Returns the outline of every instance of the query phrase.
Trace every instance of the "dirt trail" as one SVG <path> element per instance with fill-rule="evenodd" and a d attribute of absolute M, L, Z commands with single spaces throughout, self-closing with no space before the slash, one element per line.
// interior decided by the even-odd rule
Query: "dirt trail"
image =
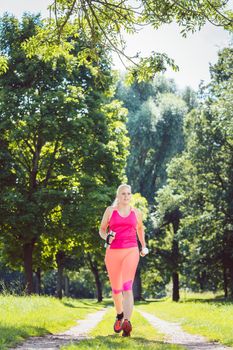
<path fill-rule="evenodd" d="M 92 337 L 88 333 L 101 321 L 107 310 L 107 307 L 97 312 L 89 314 L 86 319 L 78 321 L 77 325 L 65 332 L 53 335 L 49 335 L 41 337 L 31 337 L 22 344 L 15 348 L 10 349 L 13 350 L 35 350 L 33 349 L 42 350 L 44 349 L 49 350 L 56 350 L 65 345 L 78 342 L 85 339 L 89 339 Z M 190 334 L 182 330 L 179 324 L 162 320 L 151 314 L 137 309 L 137 310 L 143 317 L 149 321 L 152 326 L 165 335 L 165 343 L 181 345 L 185 347 L 189 350 L 233 350 L 233 348 L 227 347 L 215 342 L 210 342 L 201 336 Z"/>
<path fill-rule="evenodd" d="M 21 345 L 20 345 L 15 348 L 11 348 L 11 350 L 30 350 L 37 349 L 56 350 L 65 345 L 71 343 L 75 343 L 81 340 L 91 338 L 88 334 L 102 319 L 108 309 L 106 308 L 97 312 L 89 314 L 84 320 L 79 320 L 76 326 L 72 327 L 66 332 L 53 335 L 48 335 L 41 337 L 31 337 L 27 340 Z"/>
<path fill-rule="evenodd" d="M 225 346 L 215 342 L 210 342 L 205 338 L 201 336 L 195 335 L 190 334 L 183 331 L 178 323 L 174 323 L 162 320 L 163 319 L 158 318 L 151 314 L 137 309 L 138 312 L 151 323 L 152 326 L 165 335 L 165 342 L 172 344 L 175 344 L 184 346 L 188 349 L 193 350 L 233 350 L 233 348 Z"/>

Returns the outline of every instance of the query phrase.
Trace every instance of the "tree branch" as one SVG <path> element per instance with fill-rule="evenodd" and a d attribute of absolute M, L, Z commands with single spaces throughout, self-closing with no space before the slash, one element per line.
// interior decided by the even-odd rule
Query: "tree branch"
<path fill-rule="evenodd" d="M 60 38 L 62 31 L 69 19 L 72 14 L 72 13 L 74 9 L 75 3 L 76 5 L 76 0 L 74 0 L 66 16 L 64 22 L 60 25 L 62 26 L 58 27 L 58 37 L 60 41 Z"/>
<path fill-rule="evenodd" d="M 92 13 L 93 17 L 94 17 L 99 28 L 108 42 L 109 42 L 112 48 L 114 48 L 114 51 L 119 53 L 126 58 L 132 63 L 137 66 L 139 66 L 138 64 L 129 57 L 122 51 L 109 39 L 99 22 L 98 18 L 97 18 L 95 13 L 91 5 L 89 0 L 87 2 L 89 3 L 89 7 Z"/>
<path fill-rule="evenodd" d="M 228 21 L 229 24 L 232 24 L 233 22 L 233 20 L 230 19 L 220 12 L 209 0 L 207 0 L 208 3 L 211 8 L 212 6 L 212 10 L 213 8 L 218 14 L 220 16 L 224 19 Z"/>
<path fill-rule="evenodd" d="M 30 150 L 32 155 L 34 155 L 35 151 L 30 144 L 27 139 L 23 139 L 23 142 L 28 146 Z"/>
<path fill-rule="evenodd" d="M 24 161 L 25 162 L 21 161 L 20 157 L 14 156 L 14 158 L 17 162 L 18 163 L 22 165 L 24 169 L 26 169 L 30 174 L 31 170 L 30 163 L 27 158 L 22 154 L 24 153 L 21 153 L 20 155 L 23 159 Z"/>
<path fill-rule="evenodd" d="M 48 182 L 49 178 L 50 179 L 52 167 L 54 163 L 56 154 L 58 150 L 59 140 L 57 139 L 55 143 L 54 150 L 52 154 L 51 162 L 50 163 L 48 167 L 46 175 L 44 180 L 42 180 L 42 182 L 45 188 L 47 186 Z"/>
<path fill-rule="evenodd" d="M 113 7 L 114 9 L 115 7 L 115 12 L 119 14 L 125 19 L 124 15 L 121 12 L 117 11 L 116 10 L 117 9 L 124 10 L 129 12 L 133 12 L 131 13 L 141 15 L 141 13 L 136 11 L 131 7 L 131 8 L 124 7 L 120 7 L 120 6 L 115 4 L 109 3 L 105 1 L 103 2 L 99 0 L 93 2 L 93 7 L 94 5 L 94 3 L 98 3 L 106 7 L 107 8 L 111 9 L 111 12 Z M 140 5 L 139 9 L 141 7 Z"/>

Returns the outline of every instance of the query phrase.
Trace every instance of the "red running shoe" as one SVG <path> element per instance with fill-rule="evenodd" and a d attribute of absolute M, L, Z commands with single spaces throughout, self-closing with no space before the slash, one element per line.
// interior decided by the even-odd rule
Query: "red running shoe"
<path fill-rule="evenodd" d="M 126 337 L 129 336 L 130 336 L 130 332 L 132 331 L 132 326 L 130 321 L 126 319 L 125 319 L 122 325 L 122 329 L 123 331 L 122 336 Z"/>
<path fill-rule="evenodd" d="M 117 318 L 114 324 L 114 330 L 116 333 L 120 333 L 122 329 L 123 319 L 123 318 L 119 320 Z"/>

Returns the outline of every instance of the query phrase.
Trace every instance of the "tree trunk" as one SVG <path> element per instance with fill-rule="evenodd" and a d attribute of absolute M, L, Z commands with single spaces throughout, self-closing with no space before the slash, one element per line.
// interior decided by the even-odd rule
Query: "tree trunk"
<path fill-rule="evenodd" d="M 201 271 L 198 275 L 198 281 L 200 285 L 200 290 L 203 292 L 205 288 L 206 282 L 206 271 L 204 270 L 205 271 Z"/>
<path fill-rule="evenodd" d="M 177 232 L 179 228 L 180 217 L 179 219 L 180 213 L 178 209 L 175 213 L 175 220 L 173 220 L 172 224 L 173 228 L 174 236 L 172 243 L 172 252 L 173 270 L 172 277 L 173 285 L 172 300 L 177 302 L 180 298 L 179 293 L 179 273 L 178 275 L 179 267 L 179 247 L 177 237 Z"/>
<path fill-rule="evenodd" d="M 223 283 L 224 293 L 224 297 L 227 298 L 228 296 L 228 283 L 227 272 L 227 268 L 225 265 L 223 268 Z"/>
<path fill-rule="evenodd" d="M 90 254 L 88 254 L 88 258 L 92 273 L 93 273 L 95 280 L 96 285 L 97 297 L 98 302 L 101 302 L 103 300 L 102 291 L 102 284 L 99 275 L 98 266 L 96 261 L 92 261 Z"/>
<path fill-rule="evenodd" d="M 64 289 L 64 293 L 66 297 L 69 297 L 69 277 L 67 276 L 65 276 L 64 283 L 65 281 L 64 285 L 65 283 Z"/>
<path fill-rule="evenodd" d="M 32 294 L 34 290 L 33 289 L 33 258 L 32 260 L 34 246 L 34 242 L 30 242 L 23 245 L 23 252 L 24 266 L 24 270 L 26 286 L 25 290 L 28 295 Z"/>
<path fill-rule="evenodd" d="M 135 300 L 137 301 L 142 300 L 142 286 L 141 281 L 140 268 L 138 267 L 136 272 L 134 281 L 133 285 L 133 289 L 134 299 Z"/>
<path fill-rule="evenodd" d="M 179 291 L 179 274 L 177 272 L 173 272 L 172 275 L 173 288 L 172 295 L 172 300 L 177 302 L 177 300 L 178 302 L 180 298 Z"/>
<path fill-rule="evenodd" d="M 42 269 L 38 268 L 35 273 L 36 280 L 35 281 L 35 290 L 36 294 L 41 295 L 41 270 Z"/>
<path fill-rule="evenodd" d="M 230 283 L 229 287 L 230 291 L 230 295 L 232 299 L 233 297 L 233 261 L 231 261 L 229 267 Z"/>
<path fill-rule="evenodd" d="M 56 253 L 57 272 L 57 292 L 56 294 L 59 299 L 62 299 L 62 295 L 63 279 L 64 264 L 65 258 L 65 253 L 62 251 L 58 251 L 57 255 Z"/>

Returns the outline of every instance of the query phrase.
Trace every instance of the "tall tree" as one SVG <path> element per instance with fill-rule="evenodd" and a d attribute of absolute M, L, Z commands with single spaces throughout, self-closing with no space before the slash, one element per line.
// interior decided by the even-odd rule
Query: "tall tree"
<path fill-rule="evenodd" d="M 176 93 L 176 88 L 173 81 L 169 81 L 162 77 L 158 77 L 149 83 L 135 83 L 130 87 L 124 87 L 121 83 L 118 89 L 118 96 L 123 99 L 124 104 L 129 111 L 127 126 L 130 138 L 130 153 L 127 164 L 127 176 L 135 191 L 139 192 L 152 204 L 156 193 L 160 187 L 166 183 L 166 165 L 176 153 L 182 152 L 184 146 L 183 139 L 183 119 L 187 109 L 185 102 Z"/>
<path fill-rule="evenodd" d="M 185 120 L 185 128 L 186 148 L 182 155 L 173 159 L 168 168 L 169 184 L 173 191 L 181 196 L 180 208 L 183 213 L 181 224 L 180 236 L 184 243 L 188 239 L 190 243 L 188 248 L 190 255 L 188 260 L 198 274 L 198 279 L 203 282 L 203 275 L 212 280 L 216 276 L 215 282 L 223 287 L 227 296 L 228 287 L 232 296 L 232 263 L 232 228 L 233 218 L 232 191 L 233 185 L 232 168 L 233 164 L 232 151 L 232 138 L 233 132 L 232 125 L 232 100 L 233 86 L 232 81 L 233 77 L 232 72 L 232 47 L 220 51 L 218 63 L 211 67 L 211 84 L 201 91 L 202 102 L 197 109 L 189 113 Z M 230 286 L 226 285 L 230 279 Z M 205 281 L 210 284 L 205 277 Z"/>
<path fill-rule="evenodd" d="M 181 218 L 180 203 L 179 195 L 177 196 L 168 184 L 158 191 L 158 194 L 156 198 L 157 203 L 156 210 L 156 215 L 154 218 L 154 229 L 156 229 L 156 238 L 154 239 L 154 243 L 158 257 L 156 260 L 158 270 L 160 269 L 159 264 L 166 267 L 167 273 L 162 277 L 165 281 L 169 272 L 170 276 L 169 277 L 172 281 L 172 301 L 179 301 L 180 296 L 179 293 L 179 275 L 181 271 L 181 256 L 179 244 L 179 232 Z"/>
<path fill-rule="evenodd" d="M 127 163 L 127 176 L 134 189 L 144 195 L 150 204 L 151 210 L 154 203 L 154 198 L 157 194 L 160 188 L 166 184 L 167 175 L 166 170 L 167 165 L 174 155 L 181 153 L 184 147 L 183 126 L 183 121 L 185 114 L 188 109 L 185 102 L 179 95 L 175 84 L 173 80 L 168 80 L 163 76 L 159 76 L 150 82 L 133 83 L 130 87 L 125 86 L 121 80 L 118 85 L 117 96 L 124 101 L 125 108 L 128 108 L 128 117 L 127 128 L 129 132 L 130 140 L 130 153 Z M 159 288 L 163 288 L 171 275 L 173 276 L 174 292 L 174 299 L 179 300 L 178 289 L 179 256 L 177 247 L 177 227 L 174 212 L 170 213 L 170 219 L 168 219 L 169 208 L 168 207 L 165 220 L 170 230 L 170 225 L 174 225 L 173 240 L 173 248 L 168 245 L 163 246 L 162 241 L 154 234 L 155 230 L 155 226 L 150 217 L 145 221 L 147 238 L 152 253 L 143 262 L 142 268 L 137 271 L 136 279 L 137 285 L 141 286 L 141 280 L 153 290 L 154 289 L 146 275 L 154 277 L 156 269 L 161 269 L 161 274 L 157 271 L 156 276 L 161 282 Z M 154 258 L 154 250 L 153 246 L 159 242 L 160 249 L 159 258 Z M 138 299 L 142 298 L 142 291 L 136 295 Z M 164 235 L 161 231 L 160 237 Z M 164 223 L 162 217 L 160 221 Z M 152 296 L 156 295 L 153 291 Z M 156 257 L 159 257 L 156 251 Z M 144 272 L 144 267 L 147 272 Z"/>
<path fill-rule="evenodd" d="M 44 62 L 38 56 L 28 60 L 20 44 L 25 40 L 35 34 L 37 26 L 44 27 L 38 16 L 24 15 L 21 23 L 12 16 L 6 15 L 1 19 L 1 28 L 0 49 L 2 53 L 7 55 L 10 69 L 0 77 L 1 95 L 1 128 L 4 132 L 2 137 L 6 145 L 11 177 L 14 181 L 1 199 L 4 210 L 4 218 L 1 223 L 5 250 L 13 264 L 15 257 L 23 260 L 28 292 L 33 292 L 33 283 L 32 278 L 33 266 L 32 262 L 34 249 L 41 235 L 46 232 L 48 217 L 55 207 L 72 204 L 75 192 L 80 199 L 79 190 L 84 187 L 82 180 L 87 172 L 87 163 L 95 184 L 108 184 L 122 177 L 125 151 L 120 141 L 121 135 L 123 142 L 128 140 L 124 138 L 124 130 L 122 123 L 125 113 L 120 111 L 120 104 L 116 102 L 112 107 L 108 107 L 112 95 L 110 87 L 113 81 L 106 53 L 99 48 L 99 55 L 102 56 L 101 68 L 103 80 L 99 82 L 93 76 L 93 66 L 89 69 L 81 65 L 71 70 L 67 68 L 66 62 L 61 58 L 55 62 Z M 77 55 L 85 43 L 80 37 L 74 49 Z M 88 161 L 90 153 L 95 155 L 95 162 Z M 117 166 L 112 167 L 115 154 Z M 108 108 L 110 112 L 103 112 Z"/>

